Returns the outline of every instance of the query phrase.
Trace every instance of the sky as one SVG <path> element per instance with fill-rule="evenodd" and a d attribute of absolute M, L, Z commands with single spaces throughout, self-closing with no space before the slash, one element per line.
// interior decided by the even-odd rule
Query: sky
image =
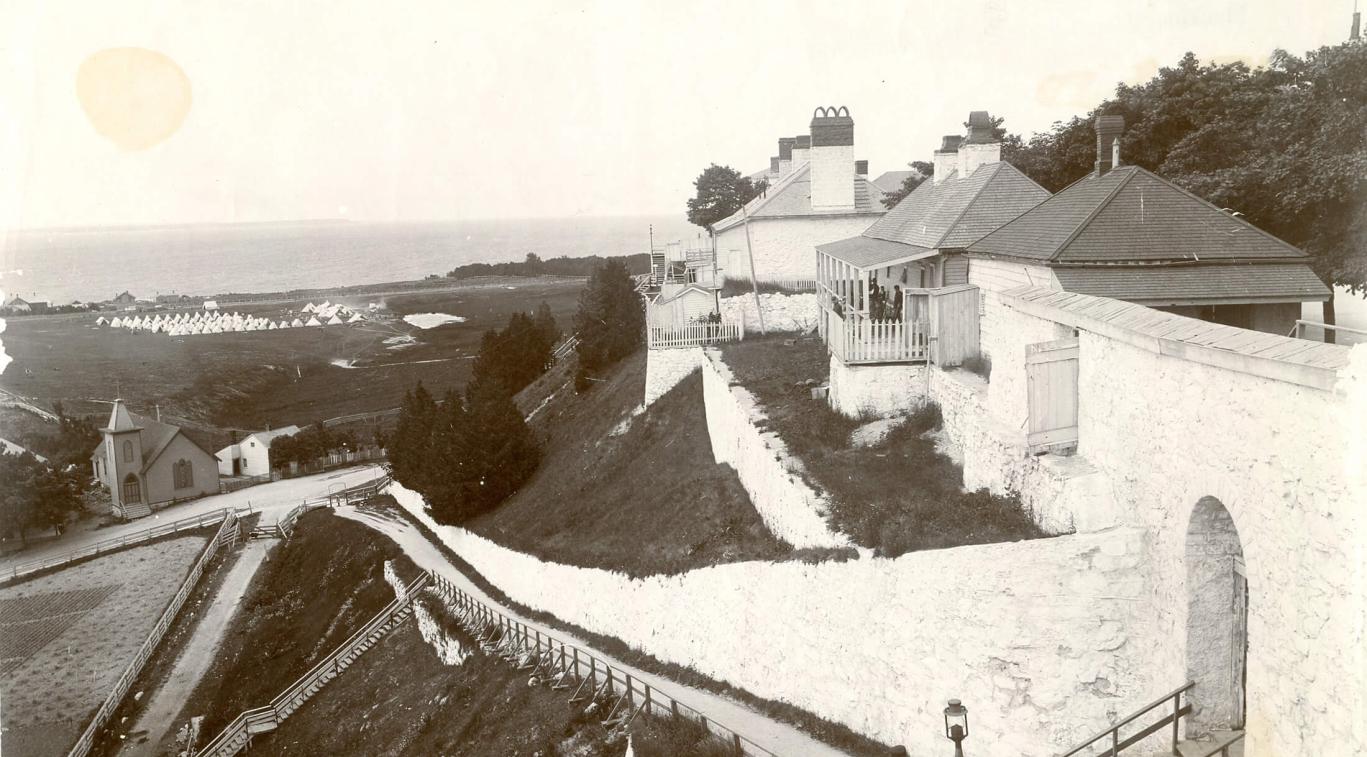
<path fill-rule="evenodd" d="M 1028 134 L 1090 109 L 1122 82 L 1138 83 L 1191 50 L 1203 59 L 1264 62 L 1276 47 L 1299 52 L 1346 39 L 1352 0 L 1135 0 L 820 2 L 467 2 L 412 0 L 406 2 L 138 0 L 0 0 L 5 19 L 0 79 L 0 228 L 159 223 L 216 223 L 321 218 L 385 221 L 682 213 L 695 176 L 712 161 L 750 172 L 766 169 L 778 137 L 806 133 L 815 106 L 846 105 L 855 119 L 856 157 L 870 160 L 873 175 L 928 157 L 942 134 L 958 133 L 970 109 L 1004 116 L 1009 130 Z M 107 51 L 136 47 L 136 61 Z"/>

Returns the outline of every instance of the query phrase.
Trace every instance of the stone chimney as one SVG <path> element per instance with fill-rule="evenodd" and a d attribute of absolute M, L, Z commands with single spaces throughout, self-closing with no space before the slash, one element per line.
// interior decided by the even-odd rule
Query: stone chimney
<path fill-rule="evenodd" d="M 779 152 L 779 177 L 781 178 L 786 176 L 791 172 L 793 163 L 793 157 L 792 155 L 795 142 L 795 138 L 789 137 L 787 138 L 779 138 L 778 142 Z"/>
<path fill-rule="evenodd" d="M 867 178 L 869 172 L 868 168 L 869 162 L 868 160 L 855 160 L 855 175 L 862 177 Z"/>
<path fill-rule="evenodd" d="M 963 137 L 956 135 L 944 135 L 940 149 L 933 153 L 933 184 L 941 184 L 958 166 L 958 153 Z"/>
<path fill-rule="evenodd" d="M 959 164 L 958 169 L 960 178 L 966 178 L 972 175 L 981 165 L 1000 162 L 1001 145 L 994 135 L 991 117 L 987 111 L 971 111 L 965 138 L 958 151 Z"/>
<path fill-rule="evenodd" d="M 1122 116 L 1116 115 L 1104 115 L 1096 117 L 1095 128 L 1097 139 L 1097 147 L 1095 167 L 1095 174 L 1100 177 L 1120 164 L 1120 142 L 1124 129 L 1124 120 Z"/>
<path fill-rule="evenodd" d="M 798 167 L 801 163 L 810 161 L 811 145 L 811 137 L 808 135 L 802 135 L 794 138 L 795 141 L 792 153 L 793 164 L 794 168 Z"/>
<path fill-rule="evenodd" d="M 769 172 L 768 173 L 772 176 L 780 176 L 780 160 L 776 155 L 770 158 Z"/>
<path fill-rule="evenodd" d="M 817 107 L 810 125 L 811 201 L 813 209 L 832 210 L 853 210 L 855 206 L 854 124 L 847 107 Z"/>

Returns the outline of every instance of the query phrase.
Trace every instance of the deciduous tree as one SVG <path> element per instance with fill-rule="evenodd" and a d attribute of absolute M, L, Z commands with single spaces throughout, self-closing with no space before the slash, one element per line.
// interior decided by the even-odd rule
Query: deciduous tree
<path fill-rule="evenodd" d="M 702 227 L 711 233 L 714 225 L 740 210 L 742 206 L 767 189 L 767 181 L 754 182 L 731 167 L 712 164 L 700 174 L 694 183 L 696 191 L 695 196 L 687 201 L 687 217 L 689 222 Z"/>

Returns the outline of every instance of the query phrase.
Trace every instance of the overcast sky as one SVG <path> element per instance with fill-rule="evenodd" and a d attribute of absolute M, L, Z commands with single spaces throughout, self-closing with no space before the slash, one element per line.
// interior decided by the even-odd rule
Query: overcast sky
<path fill-rule="evenodd" d="M 1008 129 L 1029 133 L 1094 106 L 1118 81 L 1139 82 L 1191 49 L 1203 59 L 1265 61 L 1274 47 L 1299 52 L 1346 39 L 1352 0 L 1127 0 L 896 2 L 607 2 L 601 3 L 268 1 L 5 0 L 0 103 L 0 227 L 106 224 L 259 221 L 318 217 L 387 220 L 681 213 L 696 173 L 713 161 L 749 172 L 765 168 L 779 136 L 805 133 L 814 106 L 847 105 L 856 121 L 856 151 L 877 174 L 929 156 L 941 134 L 958 132 L 970 109 L 1006 116 Z M 77 71 L 92 54 L 120 46 L 157 50 L 183 70 L 192 98 L 180 127 L 154 146 L 130 150 L 99 134 L 77 97 Z"/>

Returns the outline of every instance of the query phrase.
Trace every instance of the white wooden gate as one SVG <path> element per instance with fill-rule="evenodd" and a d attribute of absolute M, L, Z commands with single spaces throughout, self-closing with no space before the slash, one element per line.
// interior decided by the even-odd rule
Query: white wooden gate
<path fill-rule="evenodd" d="M 1079 340 L 1074 337 L 1065 339 L 1028 345 L 1026 349 L 1026 363 L 1028 406 L 1028 427 L 1027 442 L 1029 451 L 1038 452 L 1076 444 L 1078 440 L 1078 372 Z"/>

